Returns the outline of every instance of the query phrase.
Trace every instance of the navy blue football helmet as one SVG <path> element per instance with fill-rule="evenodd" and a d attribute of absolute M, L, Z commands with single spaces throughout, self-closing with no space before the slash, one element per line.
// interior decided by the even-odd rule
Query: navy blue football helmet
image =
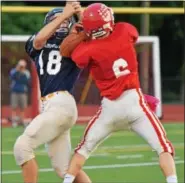
<path fill-rule="evenodd" d="M 58 39 L 60 39 L 60 40 L 65 38 L 69 33 L 73 25 L 77 22 L 77 18 L 74 16 L 72 16 L 72 17 L 65 21 L 62 25 L 56 32 L 54 36 Z M 44 25 L 48 24 L 50 22 L 54 19 L 56 14 L 64 12 L 63 11 L 63 9 L 61 8 L 55 8 L 53 9 L 46 14 L 44 21 Z"/>

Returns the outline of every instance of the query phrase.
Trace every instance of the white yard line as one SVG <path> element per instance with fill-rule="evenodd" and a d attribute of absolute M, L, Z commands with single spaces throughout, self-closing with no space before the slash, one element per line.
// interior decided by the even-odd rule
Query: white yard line
<path fill-rule="evenodd" d="M 159 159 L 156 157 L 152 157 L 151 160 L 156 161 Z M 176 160 L 182 159 L 178 156 L 174 157 L 175 161 Z"/>
<path fill-rule="evenodd" d="M 135 167 L 155 166 L 159 164 L 156 162 L 144 162 L 142 163 L 136 163 L 124 164 L 120 164 L 106 165 L 90 166 L 85 166 L 84 169 L 90 169 L 88 170 L 97 169 L 104 169 L 119 168 Z M 8 170 L 6 171 L 2 171 L 1 174 L 4 175 L 16 174 L 20 174 L 22 172 L 19 170 Z M 51 172 L 54 170 L 50 168 L 46 168 L 48 169 L 41 169 L 38 171 L 43 172 Z M 178 160 L 180 161 L 176 161 L 176 164 L 184 164 L 184 160 Z"/>
<path fill-rule="evenodd" d="M 95 153 L 90 156 L 92 157 L 98 157 L 96 158 L 101 157 L 99 158 L 103 157 L 107 157 L 111 155 L 110 153 Z"/>
<path fill-rule="evenodd" d="M 120 149 L 124 148 L 122 149 L 136 148 L 143 148 L 141 147 L 145 148 L 146 147 L 151 147 L 147 144 L 132 144 L 128 145 L 124 145 L 112 146 L 113 145 L 109 146 L 105 145 L 107 146 L 100 146 L 99 149 L 112 149 L 112 148 L 116 149 Z M 179 142 L 181 143 L 173 143 L 174 146 L 180 146 L 184 147 L 184 143 L 182 142 L 183 143 Z"/>
<path fill-rule="evenodd" d="M 116 156 L 116 159 L 132 159 L 141 158 L 145 156 L 141 154 L 135 154 L 133 155 L 122 155 Z"/>
<path fill-rule="evenodd" d="M 117 138 L 128 137 L 136 137 L 136 134 L 132 132 L 126 131 L 128 132 L 119 133 L 115 133 L 111 135 L 111 139 Z M 184 131 L 182 130 L 178 131 L 180 130 L 174 130 L 176 131 L 171 131 L 170 134 L 175 135 L 183 135 L 184 133 Z M 71 139 L 78 139 L 78 140 L 82 139 L 83 135 L 83 133 L 80 133 L 80 135 L 73 135 L 72 134 Z M 15 138 L 4 138 L 3 140 L 7 142 L 7 143 L 10 142 L 15 142 Z M 78 129 L 80 129 L 83 127 L 79 126 Z"/>
<path fill-rule="evenodd" d="M 118 149 L 122 149 L 124 150 L 129 149 L 133 150 L 134 153 L 134 149 L 146 148 L 150 148 L 150 146 L 146 144 L 131 144 L 129 145 L 121 145 L 115 146 L 109 145 L 111 146 L 106 145 L 104 146 L 100 146 L 94 154 L 94 155 L 99 154 L 106 154 L 106 150 L 113 149 L 116 151 Z M 36 154 L 40 154 L 47 155 L 46 150 L 44 149 L 39 149 L 41 150 L 37 150 L 36 153 Z M 1 154 L 4 155 L 12 155 L 13 153 L 13 151 L 2 151 Z M 184 147 L 184 143 L 174 143 L 172 144 L 176 147 Z M 103 151 L 104 149 L 105 151 L 105 152 Z M 99 152 L 101 151 L 102 153 Z"/>

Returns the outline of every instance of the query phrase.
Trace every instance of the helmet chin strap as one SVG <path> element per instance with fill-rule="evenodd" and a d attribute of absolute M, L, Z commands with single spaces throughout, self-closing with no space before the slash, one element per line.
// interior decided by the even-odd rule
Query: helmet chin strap
<path fill-rule="evenodd" d="M 106 33 L 100 36 L 94 37 L 92 37 L 93 40 L 98 39 L 102 39 L 109 36 L 112 32 L 111 30 L 110 32 L 106 32 Z"/>
<path fill-rule="evenodd" d="M 107 23 L 103 25 L 103 29 L 95 32 L 91 34 L 92 39 L 95 39 L 105 37 L 103 36 L 107 35 L 107 31 L 105 31 L 105 29 L 109 29 L 111 33 L 113 30 L 113 29 L 110 24 L 111 23 Z"/>
<path fill-rule="evenodd" d="M 102 31 L 98 31 L 98 32 L 92 34 L 92 39 L 96 39 L 104 36 L 104 34 L 105 36 L 107 32 L 103 30 Z"/>

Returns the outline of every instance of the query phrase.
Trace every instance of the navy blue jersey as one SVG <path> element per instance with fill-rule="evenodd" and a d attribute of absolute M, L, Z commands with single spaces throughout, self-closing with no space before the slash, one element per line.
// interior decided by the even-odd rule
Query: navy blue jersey
<path fill-rule="evenodd" d="M 34 35 L 30 37 L 26 43 L 25 47 L 26 51 L 31 58 L 34 62 L 36 66 L 40 84 L 41 95 L 42 97 L 47 95 L 48 94 L 59 91 L 64 90 L 66 90 L 71 93 L 74 85 L 80 73 L 80 70 L 73 61 L 69 58 L 64 57 L 60 56 L 59 47 L 61 43 L 62 42 L 54 38 L 49 40 L 46 44 L 43 49 L 39 50 L 35 50 L 33 46 L 33 42 L 35 35 Z"/>

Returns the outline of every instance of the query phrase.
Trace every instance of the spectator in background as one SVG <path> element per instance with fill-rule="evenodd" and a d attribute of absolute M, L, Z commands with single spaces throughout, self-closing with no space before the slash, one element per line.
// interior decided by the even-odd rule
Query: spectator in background
<path fill-rule="evenodd" d="M 12 116 L 12 123 L 13 127 L 15 127 L 19 124 L 25 124 L 24 121 L 24 111 L 27 106 L 28 100 L 28 93 L 30 85 L 30 73 L 26 68 L 27 64 L 25 60 L 21 59 L 18 63 L 17 66 L 10 71 L 11 87 L 11 98 Z M 20 110 L 19 116 L 17 113 L 17 109 L 21 109 Z"/>

